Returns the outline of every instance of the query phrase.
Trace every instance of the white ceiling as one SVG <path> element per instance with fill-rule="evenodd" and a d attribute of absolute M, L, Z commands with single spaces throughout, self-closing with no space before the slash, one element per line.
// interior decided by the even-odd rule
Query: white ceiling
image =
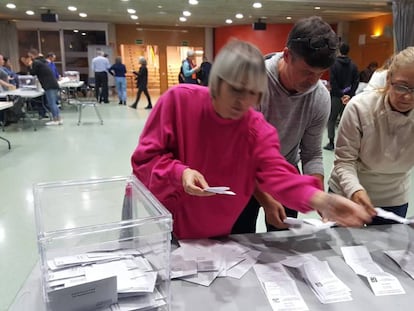
<path fill-rule="evenodd" d="M 142 25 L 177 25 L 203 27 L 216 27 L 226 25 L 225 20 L 229 18 L 233 20 L 233 25 L 252 23 L 260 18 L 267 23 L 291 23 L 303 17 L 315 15 L 320 16 L 330 23 L 336 23 L 342 21 L 351 21 L 369 18 L 391 13 L 392 8 L 389 1 L 385 0 L 370 1 L 366 0 L 325 0 L 315 1 L 293 0 L 200 0 L 198 5 L 190 5 L 187 0 L 131 0 L 127 1 L 117 0 L 0 0 L 0 20 L 40 20 L 40 14 L 49 11 L 58 15 L 59 21 L 88 21 L 130 24 L 138 23 Z M 180 22 L 179 18 L 185 9 L 192 13 L 185 22 Z M 136 9 L 137 20 L 132 20 L 127 12 L 127 8 Z M 262 2 L 262 8 L 256 9 L 251 6 L 255 2 Z M 15 3 L 16 9 L 10 9 L 6 7 L 6 3 Z M 77 12 L 72 12 L 67 9 L 69 5 L 77 7 Z M 241 13 L 245 16 L 241 19 L 235 18 L 235 13 Z M 26 15 L 27 9 L 36 12 L 33 16 Z M 88 13 L 86 18 L 79 17 L 80 12 Z M 315 10 L 315 6 L 320 6 L 319 10 Z M 287 15 L 293 18 L 287 21 Z"/>

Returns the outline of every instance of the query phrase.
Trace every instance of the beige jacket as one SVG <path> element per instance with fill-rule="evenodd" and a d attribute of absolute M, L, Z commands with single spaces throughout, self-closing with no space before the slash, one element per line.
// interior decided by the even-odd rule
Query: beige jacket
<path fill-rule="evenodd" d="M 374 205 L 383 207 L 401 205 L 408 202 L 410 171 L 414 163 L 414 111 L 410 111 L 408 115 L 393 111 L 388 103 L 388 98 L 381 93 L 376 91 L 359 93 L 346 106 L 339 126 L 336 145 L 334 166 L 328 184 L 334 192 L 350 198 L 355 191 L 365 189 Z"/>

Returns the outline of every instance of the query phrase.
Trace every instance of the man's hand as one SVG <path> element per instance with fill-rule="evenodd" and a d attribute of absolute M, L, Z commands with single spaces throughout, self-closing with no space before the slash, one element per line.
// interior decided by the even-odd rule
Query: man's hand
<path fill-rule="evenodd" d="M 182 180 L 182 184 L 185 192 L 191 195 L 202 196 L 209 196 L 216 195 L 213 193 L 204 191 L 205 188 L 209 187 L 209 186 L 204 177 L 201 173 L 195 170 L 188 168 L 183 171 Z"/>
<path fill-rule="evenodd" d="M 348 95 L 343 95 L 341 98 L 342 104 L 345 105 L 350 101 L 351 97 Z"/>
<path fill-rule="evenodd" d="M 368 209 L 349 200 L 341 196 L 333 194 L 328 194 L 317 190 L 311 199 L 310 205 L 321 214 L 324 219 L 334 221 L 339 225 L 353 227 L 360 227 L 367 223 L 371 222 L 376 213 L 374 209 Z"/>
<path fill-rule="evenodd" d="M 285 210 L 282 204 L 274 199 L 272 196 L 267 193 L 261 191 L 256 188 L 254 195 L 257 200 L 264 209 L 266 221 L 268 223 L 279 229 L 285 229 L 289 226 L 283 222 L 286 217 Z"/>

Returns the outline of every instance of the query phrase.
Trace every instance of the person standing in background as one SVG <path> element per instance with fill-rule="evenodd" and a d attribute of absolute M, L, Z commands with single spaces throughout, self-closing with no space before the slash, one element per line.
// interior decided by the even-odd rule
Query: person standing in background
<path fill-rule="evenodd" d="M 126 83 L 126 67 L 122 62 L 122 61 L 121 57 L 116 57 L 115 62 L 109 69 L 108 72 L 115 77 L 115 83 L 118 96 L 119 100 L 119 105 L 126 105 L 127 96 Z"/>
<path fill-rule="evenodd" d="M 151 99 L 148 90 L 147 86 L 148 84 L 148 75 L 147 62 L 145 58 L 140 56 L 139 60 L 139 64 L 141 65 L 138 72 L 135 71 L 133 72 L 136 76 L 137 84 L 138 92 L 137 90 L 137 95 L 135 101 L 130 107 L 136 109 L 141 96 L 142 92 L 144 93 L 147 99 L 148 103 L 145 109 L 151 109 L 152 107 Z"/>
<path fill-rule="evenodd" d="M 204 86 L 208 86 L 208 83 L 210 72 L 212 65 L 208 60 L 206 56 L 203 56 L 203 61 L 200 66 L 200 84 Z"/>
<path fill-rule="evenodd" d="M 329 142 L 323 148 L 326 150 L 334 150 L 335 130 L 337 119 L 342 113 L 347 102 L 354 96 L 359 84 L 359 75 L 357 67 L 348 56 L 350 48 L 348 44 L 342 43 L 339 48 L 340 55 L 336 59 L 334 65 L 330 68 L 331 104 L 331 110 L 327 126 Z"/>
<path fill-rule="evenodd" d="M 46 123 L 46 125 L 62 125 L 63 121 L 60 116 L 60 111 L 57 105 L 58 94 L 59 86 L 57 81 L 54 75 L 48 65 L 44 57 L 40 55 L 36 49 L 30 49 L 27 55 L 29 57 L 22 57 L 22 61 L 29 69 L 30 75 L 36 75 L 43 89 L 44 89 L 47 103 L 53 118 L 53 120 Z"/>
<path fill-rule="evenodd" d="M 289 33 L 285 47 L 282 52 L 268 54 L 265 58 L 268 85 L 267 92 L 260 104 L 259 109 L 271 125 L 276 128 L 280 143 L 281 154 L 285 157 L 287 161 L 304 174 L 316 177 L 322 186 L 324 182 L 324 171 L 322 153 L 322 138 L 329 115 L 330 103 L 329 92 L 319 79 L 335 61 L 338 39 L 330 25 L 317 16 L 313 16 L 298 21 Z M 273 231 L 288 228 L 282 221 L 285 216 L 297 218 L 298 212 L 290 206 L 282 207 L 280 203 L 258 189 L 256 191 L 239 217 L 233 228 L 233 233 L 256 233 L 256 222 L 261 205 L 265 210 L 267 231 Z M 273 206 L 278 206 L 283 214 L 269 212 Z"/>
<path fill-rule="evenodd" d="M 368 83 L 371 78 L 371 77 L 375 71 L 378 67 L 378 63 L 376 62 L 371 62 L 365 69 L 360 72 L 359 81 L 359 82 Z"/>
<path fill-rule="evenodd" d="M 98 51 L 96 57 L 92 59 L 92 70 L 95 76 L 95 96 L 97 101 L 101 103 L 103 102 L 107 104 L 109 103 L 108 94 L 108 77 L 107 72 L 111 65 L 110 64 L 108 59 L 104 55 L 104 51 Z"/>
<path fill-rule="evenodd" d="M 200 67 L 195 64 L 195 52 L 192 50 L 188 50 L 187 53 L 187 58 L 183 61 L 182 66 L 183 69 L 184 83 L 195 84 L 199 84 L 197 77 L 197 73 L 200 71 Z"/>
<path fill-rule="evenodd" d="M 48 65 L 54 75 L 57 80 L 59 80 L 61 76 L 60 75 L 57 68 L 55 63 L 56 57 L 55 53 L 51 52 L 50 51 L 47 55 L 46 60 L 48 63 Z"/>

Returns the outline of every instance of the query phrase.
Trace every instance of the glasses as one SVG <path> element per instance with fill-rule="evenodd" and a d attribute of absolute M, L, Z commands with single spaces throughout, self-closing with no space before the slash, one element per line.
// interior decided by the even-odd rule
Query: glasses
<path fill-rule="evenodd" d="M 307 45 L 307 47 L 315 51 L 317 51 L 326 48 L 326 47 L 331 50 L 336 50 L 338 45 L 337 42 L 334 42 L 325 37 L 317 36 L 318 37 L 304 38 L 295 38 L 290 40 L 290 42 L 299 43 L 303 43 Z"/>
<path fill-rule="evenodd" d="M 400 84 L 391 82 L 391 84 L 396 94 L 401 95 L 409 95 L 407 94 L 413 95 L 414 91 L 414 87 L 410 87 Z"/>

